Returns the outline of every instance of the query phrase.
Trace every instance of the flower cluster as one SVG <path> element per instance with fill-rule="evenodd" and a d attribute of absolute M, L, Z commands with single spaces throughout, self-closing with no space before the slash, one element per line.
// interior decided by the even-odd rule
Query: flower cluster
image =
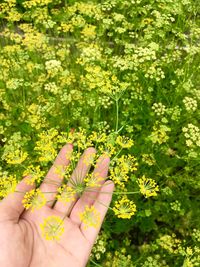
<path fill-rule="evenodd" d="M 76 192 L 72 187 L 65 185 L 64 185 L 57 190 L 58 192 L 58 194 L 56 198 L 59 202 L 60 201 L 65 204 L 71 201 L 73 201 L 77 198 L 75 198 L 76 194 Z"/>
<path fill-rule="evenodd" d="M 169 266 L 164 259 L 163 261 L 158 253 L 157 255 L 153 256 L 149 256 L 141 266 L 146 267 L 167 267 Z"/>
<path fill-rule="evenodd" d="M 50 82 L 52 83 L 47 83 L 44 85 L 44 89 L 49 92 L 54 93 L 52 94 L 57 94 L 59 91 L 59 87 L 54 83 L 56 82 Z"/>
<path fill-rule="evenodd" d="M 93 227 L 98 228 L 100 225 L 100 214 L 94 206 L 89 207 L 89 206 L 86 205 L 84 210 L 83 212 L 79 214 L 80 218 L 80 219 L 83 223 L 84 224 L 84 228 Z"/>
<path fill-rule="evenodd" d="M 161 103 L 154 103 L 152 107 L 153 110 L 157 116 L 160 116 L 164 114 L 166 109 L 165 105 L 164 105 Z"/>
<path fill-rule="evenodd" d="M 116 143 L 118 144 L 123 148 L 130 148 L 132 147 L 134 143 L 133 140 L 130 139 L 126 137 L 122 136 L 118 136 L 116 139 Z"/>
<path fill-rule="evenodd" d="M 6 173 L 2 173 L 1 177 L 0 178 L 0 199 L 1 199 L 7 196 L 8 194 L 12 193 L 16 190 L 17 180 L 15 176 L 9 175 Z"/>
<path fill-rule="evenodd" d="M 40 228 L 42 233 L 42 236 L 47 240 L 53 241 L 60 240 L 60 239 L 64 232 L 64 223 L 63 221 L 60 217 L 56 216 L 50 216 L 46 218 L 45 218 L 43 222 L 43 223 L 40 224 Z"/>
<path fill-rule="evenodd" d="M 34 211 L 35 209 L 39 209 L 45 205 L 46 203 L 46 199 L 44 193 L 41 192 L 40 189 L 33 189 L 25 194 L 23 199 L 22 202 L 25 209 L 31 209 L 31 211 Z"/>
<path fill-rule="evenodd" d="M 108 235 L 107 237 L 106 233 L 101 233 L 97 238 L 95 242 L 94 246 L 92 250 L 92 258 L 93 256 L 96 260 L 100 260 L 103 255 L 105 254 L 106 250 Z"/>
<path fill-rule="evenodd" d="M 196 241 L 200 242 L 200 230 L 196 229 L 193 229 L 193 231 L 192 235 L 193 239 L 198 240 Z"/>
<path fill-rule="evenodd" d="M 142 161 L 146 163 L 147 165 L 151 166 L 155 164 L 156 162 L 153 156 L 153 154 L 143 154 L 142 157 Z"/>
<path fill-rule="evenodd" d="M 126 183 L 129 179 L 130 175 L 129 176 L 130 172 L 133 172 L 137 170 L 138 163 L 137 162 L 135 157 L 131 155 L 122 155 L 122 156 L 116 159 L 115 162 L 115 166 L 110 168 L 110 177 L 115 183 L 115 184 L 120 186 L 123 188 L 124 188 Z"/>
<path fill-rule="evenodd" d="M 197 100 L 193 98 L 189 97 L 185 97 L 183 100 L 184 106 L 185 104 L 185 109 L 190 112 L 194 112 L 197 108 Z"/>
<path fill-rule="evenodd" d="M 111 253 L 107 253 L 107 260 L 105 264 L 106 267 L 119 267 L 117 266 L 126 267 L 134 267 L 132 260 L 132 259 L 131 255 L 127 253 L 126 248 L 122 248 L 119 250 L 115 251 L 113 255 Z"/>
<path fill-rule="evenodd" d="M 163 144 L 161 143 L 166 143 L 169 138 L 168 134 L 166 133 L 171 131 L 171 128 L 170 128 L 164 124 L 159 125 L 157 122 L 153 127 L 153 131 L 151 135 L 149 136 L 150 140 L 154 143 Z"/>
<path fill-rule="evenodd" d="M 24 139 L 21 137 L 21 133 L 19 132 L 17 132 L 13 134 L 13 135 L 6 143 L 4 147 L 4 151 L 2 157 L 2 159 L 6 161 L 9 164 L 20 164 L 24 161 L 25 161 L 28 155 L 29 154 L 25 151 L 23 149 L 21 145 L 21 144 L 25 143 Z"/>
<path fill-rule="evenodd" d="M 188 127 L 183 127 L 182 130 L 186 139 L 186 144 L 187 146 L 192 148 L 193 147 L 198 146 L 196 147 L 200 147 L 200 129 L 196 126 L 191 123 L 190 123 L 186 126 Z"/>
<path fill-rule="evenodd" d="M 35 150 L 37 151 L 40 157 L 39 156 L 39 161 L 45 163 L 53 160 L 55 157 L 57 153 L 54 142 L 55 137 L 58 135 L 58 131 L 55 129 L 50 129 L 48 132 L 44 131 L 39 134 L 40 140 L 36 142 L 36 145 L 34 149 Z"/>
<path fill-rule="evenodd" d="M 146 198 L 153 196 L 157 196 L 157 192 L 159 191 L 159 188 L 155 181 L 156 180 L 154 180 L 150 178 L 146 178 L 144 174 L 142 177 L 138 179 L 138 183 L 140 190 L 140 191 L 145 197 Z"/>
<path fill-rule="evenodd" d="M 129 219 L 135 214 L 136 210 L 136 206 L 133 201 L 131 201 L 125 196 L 123 196 L 119 201 L 115 202 L 115 204 L 113 210 L 115 214 L 118 218 Z"/>
<path fill-rule="evenodd" d="M 47 71 L 47 72 L 50 76 L 54 76 L 55 75 L 60 71 L 62 70 L 61 64 L 62 63 L 58 60 L 53 59 L 45 62 L 45 67 Z"/>
<path fill-rule="evenodd" d="M 29 165 L 23 173 L 23 176 L 26 176 L 27 180 L 26 178 L 26 183 L 32 185 L 36 183 L 37 184 L 38 184 L 43 180 L 45 173 L 46 172 L 42 171 L 40 166 Z"/>

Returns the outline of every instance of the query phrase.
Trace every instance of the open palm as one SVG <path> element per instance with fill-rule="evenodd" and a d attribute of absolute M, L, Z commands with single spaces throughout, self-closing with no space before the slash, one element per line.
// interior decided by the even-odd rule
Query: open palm
<path fill-rule="evenodd" d="M 0 206 L 0 266 L 3 267 L 58 267 L 81 267 L 86 265 L 93 245 L 97 236 L 111 200 L 114 186 L 112 182 L 106 182 L 102 181 L 102 186 L 94 192 L 84 192 L 80 198 L 67 203 L 67 205 L 59 201 L 55 202 L 55 198 L 57 189 L 62 182 L 61 176 L 55 173 L 55 167 L 62 165 L 64 169 L 69 163 L 69 159 L 65 156 L 74 150 L 71 145 L 65 145 L 59 153 L 53 165 L 49 171 L 40 187 L 42 192 L 52 192 L 46 194 L 47 204 L 39 210 L 31 211 L 25 211 L 22 202 L 25 193 L 33 188 L 25 182 L 26 177 L 17 186 L 17 192 L 11 194 L 1 201 Z M 40 225 L 47 217 L 54 215 L 64 218 L 64 232 L 59 241 L 51 241 L 44 239 L 41 232 Z M 79 217 L 79 213 L 83 211 L 86 205 L 90 206 L 94 205 L 96 209 L 100 212 L 100 224 L 98 228 L 85 228 Z M 88 148 L 81 157 L 71 177 L 79 174 L 83 180 L 90 168 L 90 165 L 84 163 L 84 156 L 96 153 L 94 148 Z M 102 154 L 94 171 L 106 180 L 109 164 L 109 158 Z M 106 195 L 100 193 L 106 191 Z M 48 181 L 55 181 L 53 183 Z"/>

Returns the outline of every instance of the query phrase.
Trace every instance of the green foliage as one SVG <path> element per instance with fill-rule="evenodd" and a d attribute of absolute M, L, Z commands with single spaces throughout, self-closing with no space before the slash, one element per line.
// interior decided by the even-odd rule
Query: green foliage
<path fill-rule="evenodd" d="M 199 251 L 200 209 L 199 201 L 200 185 L 200 125 L 199 121 L 200 111 L 199 65 L 200 61 L 200 21 L 199 14 L 200 8 L 198 0 L 143 0 L 81 1 L 23 0 L 11 1 L 5 0 L 0 3 L 1 32 L 0 37 L 0 99 L 1 123 L 0 128 L 1 146 L 0 151 L 2 159 L 1 176 L 16 174 L 19 181 L 24 169 L 20 164 L 14 164 L 6 162 L 6 154 L 13 152 L 12 146 L 22 151 L 25 165 L 38 162 L 37 153 L 34 149 L 41 133 L 50 131 L 68 132 L 72 129 L 84 128 L 89 135 L 93 130 L 104 132 L 108 135 L 112 132 L 128 136 L 136 142 L 130 150 L 139 163 L 138 168 L 127 182 L 126 187 L 129 191 L 134 191 L 137 186 L 137 179 L 144 175 L 155 180 L 161 189 L 157 197 L 147 198 L 138 194 L 130 195 L 129 199 L 136 203 L 137 211 L 131 220 L 116 218 L 110 211 L 105 221 L 102 234 L 99 238 L 103 240 L 92 253 L 90 266 L 120 267 L 131 266 L 156 266 L 191 267 L 200 265 Z M 55 151 L 61 145 L 55 142 Z M 47 170 L 48 166 L 44 164 L 43 169 Z"/>

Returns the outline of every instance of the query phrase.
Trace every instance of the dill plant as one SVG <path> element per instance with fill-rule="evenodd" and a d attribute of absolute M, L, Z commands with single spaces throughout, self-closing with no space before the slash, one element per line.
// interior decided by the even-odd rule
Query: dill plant
<path fill-rule="evenodd" d="M 111 158 L 109 177 L 115 184 L 113 203 L 124 203 L 124 210 L 111 206 L 117 216 L 114 216 L 110 209 L 100 239 L 107 240 L 102 253 L 92 254 L 90 266 L 102 265 L 107 266 L 199 266 L 199 192 L 200 187 L 199 178 L 200 139 L 199 108 L 200 93 L 199 86 L 199 36 L 200 32 L 199 5 L 198 0 L 150 1 L 143 0 L 121 1 L 116 0 L 102 1 L 20 0 L 3 0 L 0 4 L 1 31 L 0 36 L 0 83 L 1 119 L 0 132 L 1 140 L 0 195 L 1 199 L 14 191 L 21 177 L 29 175 L 27 183 L 39 187 L 59 150 L 66 143 L 74 143 L 75 151 L 74 155 L 68 155 L 72 160 L 71 166 L 65 170 L 59 165 L 55 170 L 55 175 L 64 176 L 64 183 L 57 192 L 43 192 L 45 198 L 54 195 L 66 206 L 69 200 L 74 200 L 82 195 L 84 191 L 99 191 L 102 177 L 89 175 L 81 182 L 75 179 L 67 185 L 71 174 L 83 150 L 91 146 L 95 148 L 98 155 L 104 153 Z M 49 220 L 59 225 L 61 218 L 50 218 Z M 43 229 L 52 229 L 47 223 L 48 219 L 43 223 Z M 28 201 L 28 197 L 26 207 L 38 203 Z M 59 238 L 64 230 L 60 227 Z M 132 216 L 129 220 L 120 218 Z M 53 178 L 47 182 L 54 184 Z M 49 239 L 56 237 L 52 235 Z"/>

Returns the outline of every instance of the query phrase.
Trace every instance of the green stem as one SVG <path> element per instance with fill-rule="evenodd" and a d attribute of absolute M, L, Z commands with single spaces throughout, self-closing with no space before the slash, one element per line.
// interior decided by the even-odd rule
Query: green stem
<path fill-rule="evenodd" d="M 116 195 L 125 194 L 125 195 L 128 194 L 136 194 L 140 193 L 140 191 L 128 192 L 115 192 L 114 190 L 113 194 L 118 194 Z"/>
<path fill-rule="evenodd" d="M 96 266 L 102 267 L 102 265 L 100 265 L 97 263 L 96 263 L 91 259 L 89 260 Z"/>
<path fill-rule="evenodd" d="M 112 158 L 111 158 L 110 162 L 114 161 L 114 159 L 118 157 L 118 156 L 121 152 L 123 149 L 124 148 L 121 148 L 116 155 Z"/>
<path fill-rule="evenodd" d="M 139 191 L 129 192 L 125 192 L 115 191 L 111 193 L 112 192 L 104 192 L 106 191 L 102 192 L 104 191 L 100 192 L 97 190 L 85 190 L 85 192 L 95 192 L 93 193 L 97 192 L 101 194 L 103 193 L 104 194 L 111 194 L 122 195 L 133 194 L 137 194 L 141 192 Z"/>
<path fill-rule="evenodd" d="M 115 131 L 118 132 L 118 128 L 119 118 L 119 110 L 118 99 L 114 100 L 116 101 L 116 127 Z"/>

